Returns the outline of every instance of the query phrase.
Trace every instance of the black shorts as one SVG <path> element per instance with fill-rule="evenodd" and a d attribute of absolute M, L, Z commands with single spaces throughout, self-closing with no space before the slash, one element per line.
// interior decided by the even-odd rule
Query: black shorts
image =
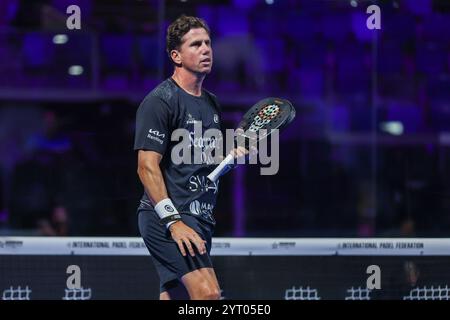
<path fill-rule="evenodd" d="M 183 256 L 174 240 L 172 238 L 169 230 L 164 226 L 159 224 L 159 218 L 155 211 L 147 209 L 138 209 L 138 221 L 140 233 L 151 255 L 154 264 L 160 279 L 160 292 L 165 292 L 176 279 L 180 280 L 183 275 L 192 271 L 202 268 L 212 268 L 212 263 L 210 255 L 213 230 L 213 226 L 201 221 L 201 220 L 186 214 L 181 214 L 183 222 L 199 234 L 202 239 L 206 241 L 206 245 L 207 253 L 201 255 L 198 251 L 195 245 L 192 245 L 195 253 L 194 258 L 189 254 L 186 247 L 187 256 Z"/>

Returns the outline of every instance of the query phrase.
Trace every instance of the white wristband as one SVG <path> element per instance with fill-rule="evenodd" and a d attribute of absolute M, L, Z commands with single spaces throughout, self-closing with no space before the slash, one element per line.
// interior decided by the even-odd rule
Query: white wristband
<path fill-rule="evenodd" d="M 169 216 L 179 214 L 177 210 L 170 199 L 166 198 L 157 203 L 154 208 L 160 219 L 163 219 Z"/>
<path fill-rule="evenodd" d="M 163 200 L 162 200 L 155 205 L 155 210 L 161 220 L 162 219 L 176 215 L 178 216 L 180 215 L 170 199 L 168 198 Z M 171 222 L 166 223 L 166 228 L 169 229 L 170 225 L 176 222 L 177 221 L 169 221 Z M 171 217 L 174 218 L 176 217 Z M 180 219 L 179 217 L 177 218 Z"/>

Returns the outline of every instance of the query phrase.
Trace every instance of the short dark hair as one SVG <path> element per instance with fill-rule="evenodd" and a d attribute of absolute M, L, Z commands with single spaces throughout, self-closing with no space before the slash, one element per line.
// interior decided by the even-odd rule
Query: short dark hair
<path fill-rule="evenodd" d="M 182 37 L 192 29 L 199 28 L 203 28 L 210 36 L 210 30 L 207 24 L 203 19 L 191 16 L 182 15 L 171 24 L 169 26 L 167 30 L 166 43 L 166 50 L 170 59 L 170 52 L 174 49 L 178 51 L 182 43 Z"/>

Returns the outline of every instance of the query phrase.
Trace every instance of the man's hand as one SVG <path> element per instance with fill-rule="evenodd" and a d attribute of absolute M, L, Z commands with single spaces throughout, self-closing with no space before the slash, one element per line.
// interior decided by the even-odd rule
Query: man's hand
<path fill-rule="evenodd" d="M 256 147 L 252 146 L 250 146 L 250 151 L 243 147 L 242 146 L 238 146 L 238 147 L 231 150 L 230 153 L 236 159 L 247 156 L 256 156 L 258 153 L 258 151 Z"/>
<path fill-rule="evenodd" d="M 177 244 L 183 256 L 186 256 L 186 251 L 183 245 L 186 245 L 191 256 L 196 256 L 192 246 L 191 241 L 197 248 L 201 255 L 202 254 L 206 253 L 206 244 L 205 246 L 206 241 L 201 238 L 194 230 L 185 224 L 181 221 L 178 221 L 170 225 L 169 229 L 172 237 Z"/>
<path fill-rule="evenodd" d="M 233 157 L 237 159 L 245 156 L 249 153 L 248 150 L 243 147 L 242 147 L 238 146 L 240 147 L 235 148 L 230 151 L 230 154 L 234 156 Z"/>

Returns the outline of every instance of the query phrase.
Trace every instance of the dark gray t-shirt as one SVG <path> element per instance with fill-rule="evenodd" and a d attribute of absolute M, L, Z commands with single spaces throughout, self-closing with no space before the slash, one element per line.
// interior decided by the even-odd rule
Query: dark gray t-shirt
<path fill-rule="evenodd" d="M 207 175 L 215 168 L 208 148 L 213 148 L 220 144 L 218 139 L 205 137 L 205 131 L 212 129 L 220 130 L 220 109 L 215 96 L 204 89 L 201 96 L 197 97 L 189 94 L 177 85 L 173 79 L 169 78 L 163 82 L 146 96 L 137 110 L 134 150 L 150 150 L 160 153 L 163 157 L 160 165 L 168 194 L 178 211 L 183 214 L 190 214 L 215 225 L 215 220 L 213 216 L 213 209 L 216 203 L 219 183 L 207 184 Z M 181 141 L 170 141 L 173 131 L 180 128 L 186 129 L 185 133 L 188 134 L 191 153 L 191 164 L 175 164 L 171 157 L 173 148 Z M 139 208 L 154 209 L 145 191 Z M 197 148 L 197 161 L 203 160 L 201 164 L 194 164 L 194 148 Z M 208 188 L 207 192 L 200 193 Z M 180 150 L 179 146 L 174 150 Z"/>

